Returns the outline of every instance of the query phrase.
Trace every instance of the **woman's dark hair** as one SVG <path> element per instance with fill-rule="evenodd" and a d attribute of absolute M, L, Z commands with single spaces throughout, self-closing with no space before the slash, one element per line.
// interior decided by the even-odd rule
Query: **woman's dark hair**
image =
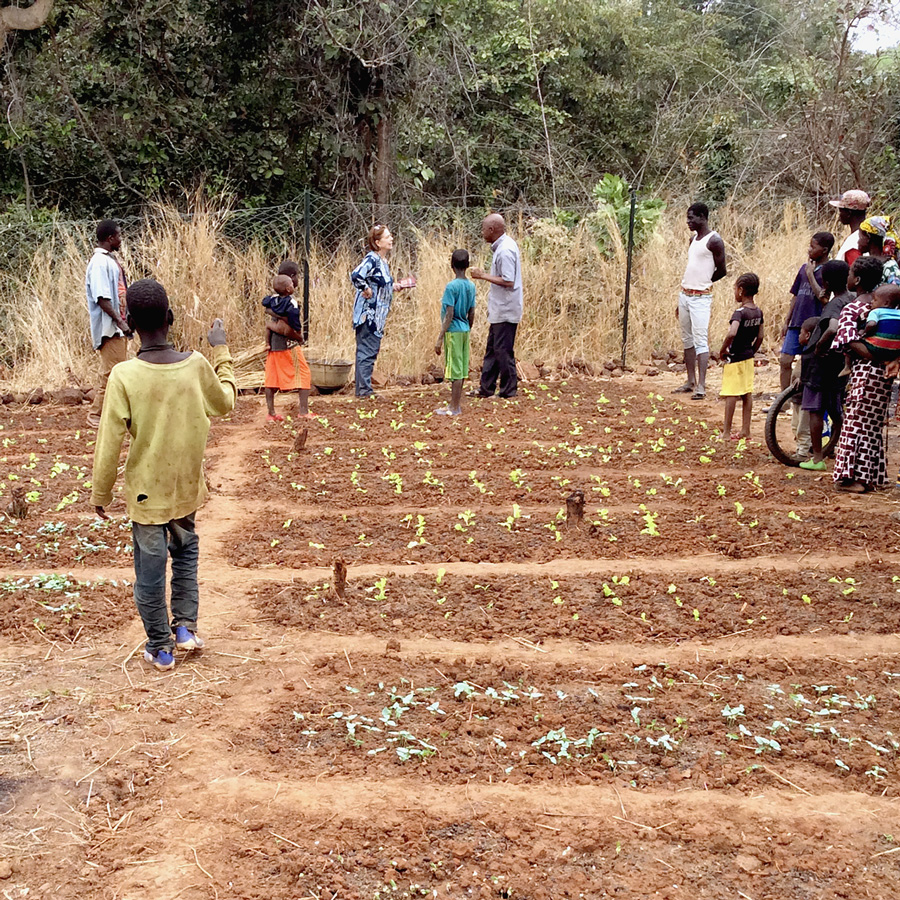
<path fill-rule="evenodd" d="M 126 294 L 126 300 L 128 315 L 134 328 L 144 331 L 152 331 L 163 327 L 167 322 L 167 316 L 169 309 L 169 303 L 166 291 L 162 285 L 153 279 L 147 278 L 135 282 L 128 286 Z"/>
<path fill-rule="evenodd" d="M 689 212 L 708 220 L 709 216 L 709 210 L 707 205 L 702 202 L 695 202 L 689 206 L 688 211 Z"/>
<path fill-rule="evenodd" d="M 839 295 L 846 291 L 849 272 L 849 267 L 845 261 L 841 260 L 829 260 L 824 265 L 822 269 L 822 278 L 825 287 L 829 289 L 834 296 Z"/>
<path fill-rule="evenodd" d="M 103 243 L 113 237 L 119 228 L 119 223 L 111 219 L 107 219 L 99 222 L 96 229 L 96 236 L 98 243 Z"/>
<path fill-rule="evenodd" d="M 468 251 L 464 249 L 458 249 L 453 252 L 451 258 L 451 267 L 456 271 L 460 271 L 465 272 L 470 265 L 470 259 Z"/>
<path fill-rule="evenodd" d="M 870 232 L 860 232 L 865 235 L 868 241 L 868 252 L 880 254 L 884 252 L 884 237 L 878 234 L 874 234 Z"/>
<path fill-rule="evenodd" d="M 741 290 L 744 296 L 752 298 L 758 294 L 760 286 L 760 281 L 758 276 L 754 273 L 744 273 L 737 278 L 735 283 Z"/>
<path fill-rule="evenodd" d="M 830 232 L 823 231 L 813 234 L 812 239 L 821 247 L 829 251 L 833 248 L 835 241 L 835 236 Z"/>
<path fill-rule="evenodd" d="M 875 257 L 869 256 L 861 256 L 856 259 L 852 268 L 857 280 L 857 293 L 868 293 L 875 289 L 883 280 L 883 263 Z"/>
<path fill-rule="evenodd" d="M 376 224 L 371 227 L 368 233 L 368 249 L 371 251 L 377 251 L 378 249 L 377 243 L 388 229 L 387 225 L 380 225 Z"/>

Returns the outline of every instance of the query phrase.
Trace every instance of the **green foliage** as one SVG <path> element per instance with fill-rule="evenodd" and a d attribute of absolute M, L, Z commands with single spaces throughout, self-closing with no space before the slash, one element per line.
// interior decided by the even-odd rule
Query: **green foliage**
<path fill-rule="evenodd" d="M 612 256 L 616 247 L 627 244 L 630 214 L 630 196 L 629 185 L 621 177 L 607 173 L 591 191 L 598 209 L 589 215 L 586 220 L 602 254 Z M 643 246 L 656 227 L 667 205 L 662 199 L 639 196 L 635 208 L 634 242 L 636 248 Z M 615 226 L 617 237 L 610 233 L 610 226 Z"/>
<path fill-rule="evenodd" d="M 843 183 L 895 173 L 900 67 L 896 53 L 869 58 L 852 50 L 845 37 L 863 10 L 841 0 L 805 0 L 790 8 L 778 0 L 660 0 L 649 5 L 627 0 L 414 0 L 403 6 L 348 0 L 295 4 L 277 0 L 177 0 L 112 4 L 88 1 L 57 5 L 47 27 L 9 36 L 1 91 L 6 115 L 0 122 L 0 185 L 6 199 L 85 214 L 131 211 L 161 194 L 177 197 L 202 181 L 212 192 L 227 191 L 243 204 L 271 204 L 293 199 L 306 187 L 343 197 L 429 202 L 425 196 L 461 198 L 473 206 L 524 203 L 571 205 L 607 171 L 662 192 L 699 191 L 714 201 L 760 179 L 820 193 Z M 875 0 L 864 8 L 876 17 L 890 9 L 886 0 Z M 600 198 L 618 220 L 621 202 Z"/>

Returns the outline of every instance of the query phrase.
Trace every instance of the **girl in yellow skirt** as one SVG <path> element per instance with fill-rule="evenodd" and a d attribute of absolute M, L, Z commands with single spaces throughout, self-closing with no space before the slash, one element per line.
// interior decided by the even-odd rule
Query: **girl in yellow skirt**
<path fill-rule="evenodd" d="M 719 356 L 724 361 L 721 395 L 726 401 L 724 425 L 724 433 L 733 440 L 749 439 L 754 379 L 754 357 L 763 340 L 763 314 L 754 301 L 760 286 L 758 275 L 747 273 L 738 277 L 734 286 L 735 301 L 738 307 L 731 317 L 729 331 L 723 342 Z M 742 429 L 737 435 L 731 432 L 738 398 L 742 399 Z"/>
<path fill-rule="evenodd" d="M 275 411 L 274 399 L 276 391 L 298 391 L 298 418 L 316 418 L 308 409 L 308 401 L 311 389 L 311 373 L 301 349 L 302 338 L 298 308 L 293 296 L 296 285 L 293 274 L 286 270 L 287 262 L 280 269 L 273 282 L 274 295 L 264 298 L 263 304 L 271 314 L 266 326 L 267 349 L 264 384 L 267 407 L 267 422 L 284 422 L 284 417 Z"/>

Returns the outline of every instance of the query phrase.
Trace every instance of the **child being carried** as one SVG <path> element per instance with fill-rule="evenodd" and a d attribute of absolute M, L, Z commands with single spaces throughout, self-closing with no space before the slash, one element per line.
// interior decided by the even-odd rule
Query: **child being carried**
<path fill-rule="evenodd" d="M 302 327 L 299 306 L 293 295 L 299 283 L 299 267 L 291 260 L 283 262 L 272 284 L 274 294 L 263 298 L 262 305 L 271 313 L 266 325 L 266 344 L 267 348 L 264 385 L 267 407 L 267 422 L 280 422 L 285 418 L 276 412 L 274 400 L 277 391 L 298 391 L 298 418 L 317 418 L 308 410 L 308 400 L 311 390 L 311 372 L 300 347 L 303 341 Z"/>
<path fill-rule="evenodd" d="M 893 285 L 882 285 L 872 293 L 871 308 L 866 317 L 864 326 L 860 315 L 861 334 L 859 340 L 852 341 L 847 345 L 848 355 L 878 363 L 888 363 L 900 357 L 900 287 Z"/>

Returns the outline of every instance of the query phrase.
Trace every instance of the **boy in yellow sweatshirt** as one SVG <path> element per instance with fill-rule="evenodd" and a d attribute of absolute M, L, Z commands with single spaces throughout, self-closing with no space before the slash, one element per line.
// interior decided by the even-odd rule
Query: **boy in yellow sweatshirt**
<path fill-rule="evenodd" d="M 173 650 L 201 649 L 205 642 L 197 635 L 199 542 L 194 523 L 196 510 L 208 498 L 202 464 L 211 417 L 223 416 L 234 408 L 236 396 L 234 373 L 222 320 L 216 319 L 208 334 L 212 364 L 199 352 L 177 352 L 167 339 L 173 317 L 164 287 L 152 279 L 141 279 L 128 287 L 126 298 L 129 326 L 140 335 L 141 346 L 135 359 L 117 364 L 110 374 L 94 451 L 92 503 L 101 518 L 109 518 L 104 509 L 112 500 L 120 452 L 126 432 L 131 435 L 124 480 L 128 514 L 132 520 L 135 576 L 134 598 L 148 638 L 143 659 L 162 671 L 174 668 Z M 169 554 L 172 559 L 170 623 L 166 600 L 166 568 Z"/>

